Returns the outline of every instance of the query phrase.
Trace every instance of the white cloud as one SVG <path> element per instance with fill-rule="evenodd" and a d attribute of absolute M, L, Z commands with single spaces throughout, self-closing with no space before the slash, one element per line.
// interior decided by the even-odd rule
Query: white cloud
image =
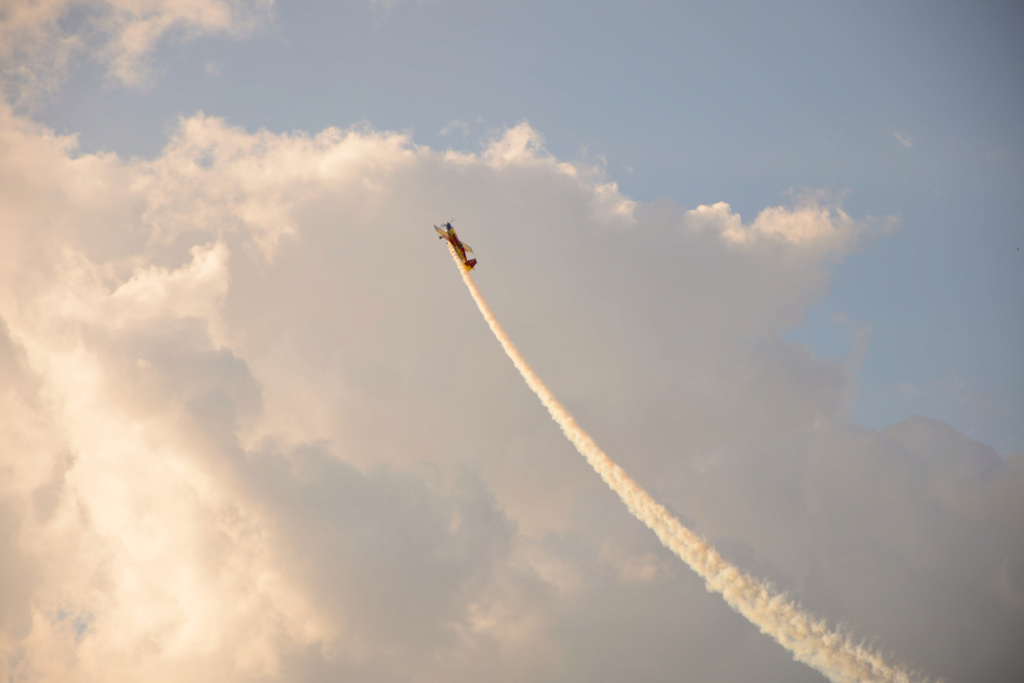
<path fill-rule="evenodd" d="M 545 149 L 543 137 L 526 122 L 522 122 L 492 139 L 482 154 L 482 158 L 492 169 L 499 170 L 513 168 L 534 169 L 543 168 L 579 181 L 593 192 L 594 201 L 602 208 L 596 212 L 596 216 L 613 217 L 618 220 L 632 221 L 636 202 L 619 193 L 617 182 L 604 182 L 602 169 L 595 167 L 579 166 L 559 161 Z"/>
<path fill-rule="evenodd" d="M 441 128 L 438 135 L 445 136 L 450 135 L 456 131 L 460 131 L 464 135 L 469 131 L 469 124 L 464 121 L 456 119 L 451 121 Z"/>
<path fill-rule="evenodd" d="M 217 234 L 240 230 L 253 238 L 268 258 L 282 237 L 296 232 L 295 222 L 291 214 L 292 207 L 332 186 L 370 197 L 384 194 L 391 175 L 411 163 L 418 153 L 406 135 L 369 131 L 328 129 L 313 137 L 300 134 L 280 136 L 264 131 L 251 135 L 240 129 L 228 127 L 222 120 L 201 115 L 182 120 L 178 133 L 172 138 L 161 159 L 145 166 L 136 182 L 148 206 L 144 216 L 161 240 L 171 240 L 181 234 L 214 226 Z"/>
<path fill-rule="evenodd" d="M 900 145 L 908 149 L 912 147 L 913 143 L 912 139 L 908 136 L 894 130 L 893 135 Z"/>
<path fill-rule="evenodd" d="M 525 121 L 512 128 L 505 130 L 501 136 L 494 138 L 483 156 L 494 167 L 499 168 L 512 164 L 525 164 L 550 161 L 554 159 L 544 151 L 542 136 Z"/>
<path fill-rule="evenodd" d="M 358 128 L 313 134 L 249 132 L 203 114 L 183 119 L 160 157 L 142 161 L 76 152 L 73 140 L 3 110 L 0 118 L 0 354 L 0 582 L 17 588 L 0 596 L 0 675 L 28 680 L 492 680 L 668 678 L 814 680 L 815 676 L 730 612 L 627 515 L 553 429 L 479 321 L 429 223 L 450 216 L 477 252 L 479 284 L 526 356 L 611 455 L 745 569 L 772 579 L 819 612 L 938 675 L 995 679 L 1021 662 L 1015 634 L 1024 582 L 1020 470 L 940 423 L 918 418 L 880 432 L 853 427 L 843 417 L 850 380 L 843 367 L 778 339 L 827 288 L 828 264 L 871 225 L 827 203 L 767 208 L 749 226 L 724 202 L 683 213 L 672 206 L 635 204 L 598 173 L 557 160 L 527 123 L 506 131 L 478 154 L 435 152 L 401 134 Z"/>
<path fill-rule="evenodd" d="M 683 215 L 685 223 L 694 230 L 712 230 L 718 232 L 726 241 L 740 245 L 748 245 L 758 242 L 779 242 L 816 250 L 841 250 L 855 240 L 868 226 L 853 219 L 836 205 L 821 205 L 812 197 L 794 208 L 779 206 L 764 208 L 750 225 L 744 225 L 739 214 L 733 212 L 729 204 L 725 202 L 718 202 L 712 205 L 701 205 Z"/>
<path fill-rule="evenodd" d="M 138 87 L 149 84 L 150 73 L 147 57 L 160 42 L 171 37 L 185 39 L 214 33 L 244 38 L 270 20 L 274 0 L 192 0 L 185 2 L 174 0 L 4 0 L 0 5 L 0 66 L 5 90 L 23 102 L 29 102 L 55 89 L 66 76 L 73 62 L 86 52 L 106 65 L 110 76 L 123 85 Z"/>

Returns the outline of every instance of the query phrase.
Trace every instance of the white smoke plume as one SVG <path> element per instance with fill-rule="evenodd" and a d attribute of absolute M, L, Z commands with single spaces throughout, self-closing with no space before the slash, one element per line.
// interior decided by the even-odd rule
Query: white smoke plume
<path fill-rule="evenodd" d="M 474 300 L 493 333 L 531 390 L 536 394 L 565 435 L 602 479 L 621 499 L 633 515 L 655 533 L 663 545 L 672 551 L 703 579 L 708 590 L 721 594 L 727 604 L 792 653 L 795 659 L 812 667 L 836 683 L 867 681 L 908 682 L 918 678 L 909 671 L 887 662 L 881 655 L 865 645 L 856 643 L 846 634 L 829 629 L 825 621 L 808 615 L 796 604 L 760 580 L 742 572 L 727 561 L 706 541 L 687 528 L 603 452 L 589 434 L 585 432 L 530 367 L 502 328 L 450 244 L 451 253 Z"/>

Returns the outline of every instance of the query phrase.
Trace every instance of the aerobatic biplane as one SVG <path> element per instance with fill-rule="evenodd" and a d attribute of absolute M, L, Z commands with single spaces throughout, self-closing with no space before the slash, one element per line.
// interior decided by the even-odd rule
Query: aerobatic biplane
<path fill-rule="evenodd" d="M 460 240 L 450 222 L 448 222 L 442 227 L 434 225 L 435 229 L 440 235 L 439 239 L 446 239 L 455 251 L 462 262 L 463 267 L 468 271 L 476 265 L 477 261 L 475 258 L 468 258 L 468 254 L 474 253 L 471 248 Z"/>

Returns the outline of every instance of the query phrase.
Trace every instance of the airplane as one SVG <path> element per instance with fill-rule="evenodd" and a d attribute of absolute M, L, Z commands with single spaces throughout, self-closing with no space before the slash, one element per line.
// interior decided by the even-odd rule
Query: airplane
<path fill-rule="evenodd" d="M 469 271 L 476 265 L 477 261 L 475 258 L 468 258 L 466 254 L 472 254 L 473 252 L 471 248 L 460 240 L 450 222 L 448 222 L 442 227 L 434 225 L 435 229 L 440 235 L 439 239 L 447 239 L 449 243 L 454 249 L 461 260 L 464 268 Z"/>

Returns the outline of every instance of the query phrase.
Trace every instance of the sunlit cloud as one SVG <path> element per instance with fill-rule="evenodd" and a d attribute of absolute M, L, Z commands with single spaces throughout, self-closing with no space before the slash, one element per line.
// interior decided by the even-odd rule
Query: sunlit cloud
<path fill-rule="evenodd" d="M 850 425 L 843 416 L 850 379 L 843 366 L 778 339 L 827 288 L 828 267 L 873 225 L 831 203 L 768 207 L 748 225 L 725 203 L 685 210 L 633 201 L 599 171 L 556 158 L 529 124 L 518 124 L 474 151 L 446 152 L 418 144 L 407 134 L 357 127 L 286 133 L 251 131 L 203 113 L 181 118 L 160 155 L 147 159 L 78 151 L 74 139 L 5 110 L 0 113 L 0 319 L 0 580 L 12 589 L 0 603 L 0 672 L 24 680 L 337 679 L 525 680 L 563 673 L 571 681 L 629 655 L 611 635 L 627 628 L 656 648 L 645 661 L 667 677 L 685 659 L 751 675 L 742 658 L 706 652 L 708 630 L 744 653 L 757 632 L 673 568 L 672 558 L 607 495 L 531 400 L 471 309 L 430 224 L 450 215 L 476 250 L 480 287 L 576 414 L 599 424 L 609 450 L 674 511 L 717 543 L 728 560 L 775 581 L 831 620 L 844 620 L 924 669 L 968 632 L 998 645 L 1020 614 L 1021 561 L 1010 549 L 1021 532 L 1019 469 L 939 422 L 916 419 L 879 432 Z M 948 636 L 913 637 L 951 605 L 950 582 L 973 586 L 996 601 L 994 616 L 968 605 Z M 758 674 L 784 679 L 796 666 L 783 657 Z M 589 645 L 592 628 L 610 643 L 598 653 Z M 653 633 L 683 634 L 660 643 Z"/>
<path fill-rule="evenodd" d="M 248 36 L 271 21 L 273 0 L 198 0 L 184 3 L 173 0 L 150 0 L 144 3 L 125 0 L 35 0 L 27 2 L 8 2 L 0 14 L 0 62 L 6 94 L 22 103 L 31 103 L 59 86 L 77 62 L 94 59 L 105 65 L 111 78 L 125 87 L 145 87 L 151 83 L 152 75 L 148 57 L 161 42 L 169 39 L 188 40 L 204 35 Z"/>

